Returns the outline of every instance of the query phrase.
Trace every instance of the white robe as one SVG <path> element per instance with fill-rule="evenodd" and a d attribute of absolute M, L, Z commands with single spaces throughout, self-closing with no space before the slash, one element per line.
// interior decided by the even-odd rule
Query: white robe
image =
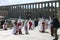
<path fill-rule="evenodd" d="M 30 28 L 34 29 L 34 21 L 32 21 L 32 27 Z"/>
<path fill-rule="evenodd" d="M 25 34 L 26 33 L 28 33 L 29 28 L 29 24 L 26 20 L 24 23 Z M 26 28 L 27 26 L 27 30 L 26 32 Z M 26 24 L 26 22 L 27 22 L 27 23 Z"/>
<path fill-rule="evenodd" d="M 39 31 L 42 31 L 43 29 L 42 25 L 42 21 L 39 21 L 38 24 Z"/>
<path fill-rule="evenodd" d="M 7 23 L 5 21 L 3 25 L 2 24 L 3 28 L 4 30 L 6 28 L 7 30 Z M 6 24 L 6 25 L 5 26 L 5 24 Z"/>
<path fill-rule="evenodd" d="M 21 22 L 21 26 L 19 26 L 19 29 L 22 29 L 23 25 L 23 24 L 22 20 L 18 20 L 17 24 Z"/>
<path fill-rule="evenodd" d="M 51 19 L 48 23 L 48 28 L 52 28 L 51 27 L 52 23 L 51 25 L 52 20 Z"/>
<path fill-rule="evenodd" d="M 13 34 L 15 34 L 17 29 L 15 24 L 12 22 L 13 28 Z"/>
<path fill-rule="evenodd" d="M 16 32 L 16 26 L 14 26 L 13 29 L 13 34 L 17 33 Z"/>

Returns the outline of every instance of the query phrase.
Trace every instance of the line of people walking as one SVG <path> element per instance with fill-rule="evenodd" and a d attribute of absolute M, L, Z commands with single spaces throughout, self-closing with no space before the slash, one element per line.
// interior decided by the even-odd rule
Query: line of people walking
<path fill-rule="evenodd" d="M 17 35 L 18 34 L 23 34 L 22 30 L 24 26 L 24 28 L 25 34 L 29 34 L 29 30 L 33 30 L 34 28 L 34 27 L 38 26 L 39 30 L 39 32 L 44 33 L 46 33 L 45 29 L 46 30 L 48 28 L 50 28 L 51 36 L 54 36 L 55 34 L 55 38 L 52 40 L 58 40 L 58 38 L 57 31 L 60 25 L 59 26 L 59 21 L 55 15 L 53 15 L 52 19 L 49 15 L 49 19 L 45 20 L 47 19 L 42 18 L 38 20 L 34 20 L 36 21 L 30 19 L 28 20 L 24 20 L 24 23 L 21 19 L 20 17 L 17 21 L 12 20 L 12 22 L 11 22 L 13 26 L 13 34 Z M 5 20 L 2 26 L 3 28 L 3 30 L 7 30 L 7 24 L 6 20 Z"/>
<path fill-rule="evenodd" d="M 19 34 L 23 34 L 22 31 L 23 26 L 24 27 L 25 33 L 25 34 L 29 34 L 29 30 L 33 30 L 34 26 L 33 24 L 34 24 L 32 20 L 25 20 L 23 24 L 23 22 L 19 17 L 18 21 L 14 21 L 16 22 L 12 21 L 12 23 L 14 27 L 13 32 L 15 35 Z"/>
<path fill-rule="evenodd" d="M 40 19 L 38 23 L 39 29 L 40 32 L 45 33 L 45 30 L 48 28 L 50 28 L 51 36 L 55 36 L 56 37 L 52 40 L 58 40 L 58 36 L 57 32 L 59 27 L 60 27 L 60 24 L 58 19 L 57 16 L 53 15 L 51 19 L 51 17 L 49 17 L 49 21 L 45 20 L 44 18 Z"/>

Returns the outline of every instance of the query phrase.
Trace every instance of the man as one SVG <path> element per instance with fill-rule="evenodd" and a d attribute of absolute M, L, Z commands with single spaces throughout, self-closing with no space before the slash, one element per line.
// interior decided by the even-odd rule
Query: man
<path fill-rule="evenodd" d="M 53 22 L 52 18 L 50 17 L 49 16 L 49 20 L 48 24 L 50 28 L 51 36 L 55 36 L 53 35 L 54 33 Z"/>
<path fill-rule="evenodd" d="M 28 20 L 27 19 L 24 23 L 25 34 L 29 34 L 28 30 L 29 30 L 28 24 Z"/>
<path fill-rule="evenodd" d="M 32 29 L 32 20 L 30 18 L 29 23 L 29 30 Z"/>
<path fill-rule="evenodd" d="M 40 26 L 39 29 L 40 27 L 39 31 L 43 33 L 45 33 L 45 23 L 44 19 L 40 19 L 42 20 L 39 20 L 38 25 Z"/>
<path fill-rule="evenodd" d="M 22 30 L 21 32 L 22 29 L 22 25 L 23 27 L 22 22 L 22 20 L 20 19 L 18 19 L 17 25 L 19 30 L 19 34 L 22 34 Z"/>
<path fill-rule="evenodd" d="M 1 28 L 3 28 L 3 23 L 4 25 L 5 20 L 2 20 L 1 23 Z"/>
<path fill-rule="evenodd" d="M 13 26 L 13 34 L 16 35 L 17 35 L 18 31 L 16 30 L 18 30 L 17 25 L 17 21 L 13 20 L 11 21 L 13 22 L 11 22 Z"/>
<path fill-rule="evenodd" d="M 53 40 L 58 40 L 57 29 L 58 31 L 59 25 L 59 21 L 55 15 L 53 15 L 53 24 L 55 36 L 55 39 Z"/>
<path fill-rule="evenodd" d="M 38 26 L 38 19 L 35 19 L 34 21 L 35 27 Z"/>
<path fill-rule="evenodd" d="M 45 30 L 45 21 L 43 19 L 42 26 L 43 30 L 42 31 L 44 34 Z"/>

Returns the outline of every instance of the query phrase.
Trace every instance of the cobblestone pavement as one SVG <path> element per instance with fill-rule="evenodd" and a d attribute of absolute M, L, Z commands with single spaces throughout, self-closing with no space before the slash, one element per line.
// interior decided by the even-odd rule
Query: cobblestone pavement
<path fill-rule="evenodd" d="M 26 35 L 24 29 L 21 31 L 23 31 L 23 35 L 18 35 L 20 34 L 16 35 L 13 35 L 12 32 L 13 29 L 5 30 L 0 30 L 0 40 L 53 40 L 55 38 L 51 36 L 50 33 L 49 29 L 45 29 L 47 30 L 45 31 L 49 33 L 43 33 L 39 32 L 38 27 L 33 30 L 30 30 L 28 35 Z M 60 29 L 58 29 L 58 33 L 59 39 L 57 40 L 60 40 Z"/>

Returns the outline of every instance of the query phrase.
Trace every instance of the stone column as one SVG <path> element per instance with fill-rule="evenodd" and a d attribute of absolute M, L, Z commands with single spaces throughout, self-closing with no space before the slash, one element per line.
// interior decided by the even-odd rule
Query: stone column
<path fill-rule="evenodd" d="M 33 14 L 34 12 L 34 3 L 33 5 Z"/>
<path fill-rule="evenodd" d="M 31 11 L 31 3 L 30 5 L 30 13 Z"/>
<path fill-rule="evenodd" d="M 46 3 L 44 3 L 45 10 L 44 10 L 46 13 Z"/>
<path fill-rule="evenodd" d="M 60 0 L 59 2 L 59 8 L 60 6 Z"/>
<path fill-rule="evenodd" d="M 40 4 L 38 4 L 38 13 L 40 13 L 39 10 L 40 8 Z"/>
<path fill-rule="evenodd" d="M 26 4 L 25 6 L 25 14 L 26 12 Z"/>
<path fill-rule="evenodd" d="M 37 13 L 37 4 L 35 4 L 35 13 Z"/>
<path fill-rule="evenodd" d="M 43 3 L 41 3 L 41 12 L 43 12 Z"/>

